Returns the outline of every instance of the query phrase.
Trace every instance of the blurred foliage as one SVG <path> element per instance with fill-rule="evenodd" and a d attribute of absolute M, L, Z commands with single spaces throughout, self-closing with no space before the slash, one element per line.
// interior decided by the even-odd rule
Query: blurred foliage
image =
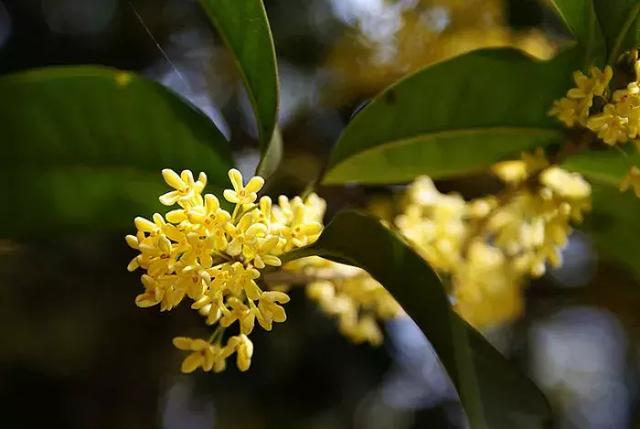
<path fill-rule="evenodd" d="M 542 32 L 536 29 L 514 30 L 508 25 L 503 0 L 420 0 L 416 2 L 396 2 L 393 8 L 376 11 L 357 20 L 355 27 L 338 40 L 327 59 L 327 68 L 337 76 L 334 90 L 338 99 L 372 94 L 400 78 L 430 64 L 480 48 L 516 47 L 537 58 L 549 60 L 557 49 L 557 42 L 551 40 Z"/>
<path fill-rule="evenodd" d="M 300 257 L 317 255 L 363 268 L 388 289 L 427 336 L 456 387 L 472 428 L 511 428 L 515 425 L 524 428 L 546 427 L 551 421 L 550 409 L 545 397 L 530 381 L 514 368 L 474 329 L 463 321 L 450 307 L 449 300 L 440 280 L 419 255 L 397 235 L 388 229 L 377 219 L 353 212 L 344 212 L 337 215 L 327 227 L 318 241 L 305 249 L 292 251 L 288 256 L 291 261 Z M 406 279 L 420 279 L 417 287 Z"/>
<path fill-rule="evenodd" d="M 239 164 L 250 170 L 262 159 L 265 176 L 276 164 L 263 155 L 284 145 L 284 160 L 269 184 L 269 192 L 298 192 L 320 176 L 329 147 L 338 138 L 323 179 L 329 184 L 369 183 L 377 186 L 319 187 L 331 204 L 330 216 L 343 206 L 365 207 L 377 199 L 385 212 L 394 189 L 382 185 L 406 181 L 423 172 L 440 179 L 438 186 L 472 196 L 495 191 L 497 183 L 480 172 L 490 164 L 541 144 L 554 154 L 565 139 L 576 137 L 546 115 L 552 101 L 568 90 L 572 70 L 617 59 L 620 53 L 637 45 L 639 2 L 632 0 L 552 0 L 536 2 L 461 0 L 373 1 L 346 12 L 344 8 L 359 2 L 316 0 L 293 6 L 286 0 L 265 1 L 280 56 L 276 62 L 268 23 L 260 0 L 237 4 L 201 0 L 218 31 L 212 34 L 206 14 L 194 2 L 138 0 L 23 0 L 0 2 L 0 29 L 9 28 L 6 40 L 0 30 L 0 70 L 13 73 L 0 78 L 0 128 L 3 138 L 0 177 L 7 187 L 0 202 L 1 237 L 0 248 L 0 312 L 2 316 L 0 390 L 4 420 L 8 427 L 205 427 L 215 420 L 218 427 L 385 427 L 465 427 L 455 397 L 429 392 L 432 402 L 392 403 L 380 393 L 394 370 L 411 359 L 366 348 L 352 348 L 334 333 L 332 325 L 295 293 L 290 317 L 296 321 L 257 341 L 260 357 L 247 378 L 233 371 L 216 379 L 176 377 L 177 353 L 170 349 L 168 339 L 179 327 L 197 330 L 196 320 L 181 312 L 168 316 L 138 313 L 132 302 L 139 284 L 121 271 L 130 256 L 110 231 L 120 231 L 136 215 L 156 211 L 160 167 L 189 168 L 207 172 L 214 193 L 231 163 L 231 148 Z M 528 380 L 452 312 L 436 277 L 402 242 L 371 219 L 341 213 L 316 247 L 332 257 L 365 266 L 395 294 L 429 337 L 460 390 L 473 427 L 542 427 L 547 416 L 546 402 Z M 588 260 L 572 270 L 589 287 L 570 289 L 555 271 L 527 291 L 527 309 L 520 322 L 506 327 L 500 349 L 527 368 L 530 326 L 561 308 L 588 304 L 615 313 L 630 333 L 630 349 L 637 346 L 637 283 L 638 249 L 633 240 L 640 208 L 637 199 L 614 189 L 638 155 L 604 151 L 568 157 L 564 165 L 594 181 L 594 210 L 583 231 L 598 252 L 599 260 L 586 250 L 578 256 Z M 566 398 L 553 403 L 559 420 L 569 421 L 572 410 Z M 81 66 L 24 71 L 34 67 L 94 63 L 133 71 Z M 529 16 L 541 17 L 538 28 L 513 28 L 511 19 L 526 21 Z M 413 366 L 408 375 L 415 384 L 401 393 L 428 388 Z M 395 83 L 349 120 L 355 106 Z M 25 399 L 43 406 L 41 413 L 32 413 Z M 415 278 L 428 279 L 424 289 L 412 288 Z M 637 386 L 637 373 L 627 379 L 629 391 Z M 418 361 L 428 359 L 421 348 Z"/>
<path fill-rule="evenodd" d="M 391 183 L 407 181 L 420 174 L 426 174 L 436 178 L 466 174 L 484 169 L 493 163 L 531 148 L 561 142 L 564 137 L 560 127 L 546 112 L 557 94 L 566 91 L 567 84 L 561 76 L 570 72 L 575 64 L 576 51 L 570 49 L 551 61 L 542 63 L 536 62 L 515 51 L 504 50 L 481 50 L 429 67 L 397 83 L 372 100 L 345 128 L 332 153 L 324 180 L 328 183 L 360 182 L 365 183 Z M 523 102 L 533 90 L 536 98 Z M 458 84 L 442 85 L 447 79 Z"/>

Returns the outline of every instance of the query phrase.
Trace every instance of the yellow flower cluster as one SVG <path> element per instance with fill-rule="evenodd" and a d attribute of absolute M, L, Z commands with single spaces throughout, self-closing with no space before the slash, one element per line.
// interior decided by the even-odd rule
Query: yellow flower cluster
<path fill-rule="evenodd" d="M 591 78 L 578 71 L 574 72 L 575 87 L 569 90 L 566 97 L 556 101 L 549 113 L 556 117 L 568 127 L 579 125 L 588 129 L 595 133 L 599 139 L 609 146 L 621 145 L 631 141 L 636 141 L 636 147 L 640 149 L 638 142 L 640 135 L 640 61 L 635 61 L 634 66 L 634 80 L 626 83 L 626 87 L 613 91 L 609 90 L 609 84 L 613 76 L 613 69 L 607 65 L 602 72 L 596 67 L 591 67 Z M 640 171 L 636 166 L 632 166 L 620 185 L 620 190 L 625 191 L 633 186 L 636 196 L 640 197 Z M 601 101 L 598 106 L 602 106 L 601 110 L 592 108 L 594 97 L 599 97 Z"/>
<path fill-rule="evenodd" d="M 145 291 L 136 297 L 135 303 L 140 307 L 160 306 L 161 310 L 170 310 L 178 305 L 186 296 L 193 301 L 191 307 L 204 316 L 208 325 L 218 324 L 218 328 L 209 340 L 180 337 L 174 339 L 174 345 L 179 349 L 191 352 L 183 362 L 182 369 L 186 373 L 201 368 L 206 371 L 220 371 L 224 369 L 226 359 L 236 352 L 238 369 L 245 371 L 249 368 L 254 348 L 248 336 L 252 332 L 256 320 L 265 330 L 271 330 L 273 322 L 282 322 L 287 318 L 282 304 L 289 302 L 289 297 L 285 292 L 261 289 L 261 270 L 268 266 L 281 266 L 281 261 L 278 256 L 289 250 L 309 244 L 316 240 L 323 228 L 319 220 L 324 210 L 324 201 L 313 194 L 304 201 L 298 196 L 290 200 L 281 195 L 275 205 L 270 198 L 257 196 L 265 181 L 260 177 L 253 177 L 245 184 L 239 171 L 232 169 L 229 174 L 233 189 L 224 190 L 223 197 L 235 206 L 231 213 L 224 209 L 215 195 L 202 193 L 206 185 L 206 177 L 202 172 L 196 181 L 191 171 L 185 170 L 180 175 L 166 168 L 162 173 L 166 182 L 173 190 L 159 197 L 162 204 L 177 207 L 164 215 L 154 214 L 151 220 L 140 217 L 135 219 L 137 234 L 126 236 L 127 244 L 140 252 L 128 265 L 130 271 L 140 268 L 146 270 L 141 279 Z M 239 335 L 230 337 L 223 346 L 224 329 L 229 327 L 238 321 Z"/>
<path fill-rule="evenodd" d="M 519 314 L 522 304 L 521 289 L 527 277 L 538 277 L 545 273 L 546 262 L 556 267 L 561 264 L 560 250 L 566 243 L 571 230 L 571 222 L 581 222 L 583 212 L 590 208 L 591 187 L 581 176 L 547 164 L 543 154 L 540 150 L 534 155 L 524 154 L 522 160 L 504 162 L 494 166 L 492 171 L 508 185 L 503 194 L 466 201 L 459 194 L 441 194 L 428 177 L 420 177 L 408 188 L 406 209 L 395 219 L 395 224 L 433 268 L 450 279 L 454 305 L 464 318 L 474 325 L 480 327 L 514 318 Z"/>
<path fill-rule="evenodd" d="M 638 137 L 640 133 L 640 87 L 638 81 L 640 77 L 640 62 L 636 62 L 634 67 L 635 71 L 635 80 L 628 83 L 626 88 L 614 91 L 611 99 L 606 99 L 607 103 L 604 107 L 601 113 L 594 115 L 587 120 L 586 126 L 591 130 L 597 133 L 598 137 L 604 141 L 607 145 L 623 144 Z"/>
<path fill-rule="evenodd" d="M 590 71 L 591 77 L 585 75 L 580 71 L 576 71 L 573 76 L 576 87 L 570 89 L 565 97 L 555 101 L 553 106 L 549 113 L 556 117 L 568 127 L 572 127 L 576 125 L 587 126 L 590 110 L 593 105 L 593 101 L 594 97 L 604 97 L 608 91 L 608 86 L 614 73 L 610 66 L 606 66 L 603 72 L 596 67 L 592 67 Z"/>
<path fill-rule="evenodd" d="M 378 320 L 385 320 L 397 317 L 404 314 L 403 310 L 386 289 L 365 271 L 359 268 L 334 262 L 318 257 L 307 257 L 287 264 L 284 269 L 302 274 L 304 278 L 308 279 L 306 287 L 307 296 L 318 304 L 321 310 L 337 320 L 339 332 L 356 344 L 367 342 L 372 345 L 380 345 L 383 339 L 383 335 L 378 324 Z"/>

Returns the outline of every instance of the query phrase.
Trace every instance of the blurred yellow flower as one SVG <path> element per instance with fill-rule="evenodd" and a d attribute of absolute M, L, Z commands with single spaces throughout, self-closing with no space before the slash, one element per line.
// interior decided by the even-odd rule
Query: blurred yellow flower
<path fill-rule="evenodd" d="M 545 273 L 547 263 L 556 266 L 561 264 L 560 252 L 571 232 L 571 222 L 580 222 L 584 211 L 590 208 L 591 186 L 578 174 L 568 172 L 556 166 L 549 166 L 542 149 L 532 154 L 523 154 L 522 159 L 502 162 L 493 166 L 491 170 L 508 185 L 503 194 L 466 201 L 457 194 L 441 194 L 428 177 L 419 177 L 406 189 L 407 201 L 403 212 L 397 217 L 394 224 L 433 268 L 451 281 L 451 294 L 455 308 L 464 318 L 475 326 L 482 327 L 513 319 L 518 316 L 522 307 L 522 289 L 527 277 L 538 277 Z"/>
<path fill-rule="evenodd" d="M 633 188 L 636 197 L 640 198 L 640 169 L 636 166 L 632 166 L 625 177 L 621 182 L 619 187 L 621 192 L 626 192 L 629 188 Z"/>
<path fill-rule="evenodd" d="M 336 319 L 339 331 L 350 340 L 357 344 L 366 342 L 372 345 L 379 345 L 384 338 L 377 322 L 397 317 L 405 313 L 383 286 L 362 269 L 329 261 L 318 257 L 309 257 L 287 264 L 285 268 L 295 272 L 301 272 L 313 280 L 307 283 L 306 290 L 309 298 L 317 302 L 322 311 Z"/>

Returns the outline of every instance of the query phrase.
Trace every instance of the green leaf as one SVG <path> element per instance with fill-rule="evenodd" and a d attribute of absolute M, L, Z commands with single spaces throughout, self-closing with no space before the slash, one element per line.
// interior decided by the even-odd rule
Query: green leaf
<path fill-rule="evenodd" d="M 636 47 L 640 44 L 640 23 L 639 19 L 640 15 L 640 0 L 594 0 L 595 6 L 600 24 L 605 37 L 608 51 L 608 62 L 613 63 L 621 53 L 629 49 Z"/>
<path fill-rule="evenodd" d="M 0 77 L 0 126 L 3 138 L 3 153 L 0 159 L 0 180 L 9 188 L 0 207 L 0 236 L 16 236 L 57 229 L 61 225 L 98 228 L 122 227 L 145 208 L 155 208 L 158 193 L 166 189 L 161 176 L 162 168 L 185 169 L 207 172 L 209 183 L 221 185 L 227 182 L 226 172 L 232 166 L 228 143 L 208 118 L 182 99 L 158 84 L 130 73 L 97 67 L 54 67 Z"/>
<path fill-rule="evenodd" d="M 339 139 L 331 155 L 324 179 L 325 184 L 352 182 L 371 183 L 407 181 L 422 173 L 435 177 L 447 175 L 460 175 L 483 168 L 510 155 L 518 155 L 522 150 L 563 141 L 563 132 L 559 123 L 547 114 L 554 100 L 562 96 L 571 84 L 571 73 L 576 67 L 578 51 L 568 50 L 550 62 L 539 62 L 513 49 L 497 49 L 476 51 L 429 67 L 398 82 L 373 99 L 348 125 Z"/>
<path fill-rule="evenodd" d="M 313 245 L 285 255 L 286 260 L 315 255 L 361 267 L 366 270 L 390 292 L 419 326 L 432 344 L 458 391 L 472 428 L 493 429 L 544 428 L 550 418 L 550 411 L 546 399 L 533 383 L 517 370 L 476 331 L 468 325 L 451 309 L 448 298 L 436 275 L 419 255 L 414 251 L 397 235 L 374 218 L 354 212 L 342 212 L 326 227 L 318 241 Z"/>
<path fill-rule="evenodd" d="M 275 127 L 272 138 L 256 169 L 256 174 L 265 178 L 270 177 L 275 171 L 281 162 L 283 151 L 283 143 L 281 133 L 278 127 Z"/>
<path fill-rule="evenodd" d="M 267 16 L 262 0 L 200 0 L 200 4 L 206 12 L 233 55 L 244 83 L 256 117 L 263 159 L 268 156 L 268 161 L 263 160 L 262 164 L 269 163 L 262 168 L 264 172 L 272 172 L 279 161 L 279 149 L 270 150 L 270 144 L 273 140 L 277 145 L 277 139 L 272 139 L 277 120 L 278 100 L 278 76 L 274 45 Z"/>
<path fill-rule="evenodd" d="M 584 66 L 597 65 L 602 65 L 606 57 L 605 50 L 605 42 L 594 7 L 593 0 L 549 0 L 551 5 L 573 35 L 578 43 L 580 51 L 584 53 Z"/>
<path fill-rule="evenodd" d="M 618 190 L 619 185 L 628 172 L 632 165 L 640 166 L 640 155 L 634 149 L 624 153 L 612 149 L 602 151 L 590 151 L 581 153 L 568 158 L 563 165 L 564 168 L 581 173 L 592 182 L 592 213 L 586 215 L 586 222 L 583 229 L 589 232 L 594 240 L 597 248 L 604 258 L 619 262 L 633 273 L 640 280 L 640 242 L 629 237 L 637 237 L 640 233 L 640 200 L 635 195 L 632 190 L 622 193 Z"/>
<path fill-rule="evenodd" d="M 633 165 L 640 166 L 640 154 L 635 151 L 623 152 L 612 149 L 600 151 L 589 151 L 580 153 L 570 157 L 563 163 L 563 167 L 580 173 L 595 182 L 617 188 L 629 170 Z"/>
<path fill-rule="evenodd" d="M 583 229 L 590 234 L 602 258 L 617 262 L 632 273 L 640 282 L 640 242 L 637 238 L 640 234 L 640 200 L 634 194 L 632 190 L 622 194 L 617 189 L 595 183 L 592 187 L 592 194 L 593 208 L 592 213 L 587 214 L 586 221 Z"/>

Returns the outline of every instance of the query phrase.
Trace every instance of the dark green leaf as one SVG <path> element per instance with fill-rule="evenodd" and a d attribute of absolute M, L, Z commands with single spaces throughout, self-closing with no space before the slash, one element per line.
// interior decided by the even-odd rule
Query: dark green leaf
<path fill-rule="evenodd" d="M 288 254 L 285 259 L 290 260 L 305 256 L 317 255 L 363 268 L 386 287 L 423 331 L 432 344 L 458 390 L 472 428 L 493 429 L 522 429 L 546 427 L 550 417 L 550 412 L 546 399 L 533 383 L 517 370 L 476 331 L 470 327 L 451 309 L 448 298 L 437 277 L 421 257 L 414 252 L 401 238 L 374 218 L 354 212 L 344 212 L 339 214 L 325 229 L 319 240 L 311 246 Z"/>
<path fill-rule="evenodd" d="M 554 100 L 562 96 L 571 84 L 571 73 L 576 67 L 577 51 L 569 50 L 550 62 L 539 62 L 511 49 L 476 51 L 427 68 L 397 83 L 372 100 L 352 121 L 345 129 L 332 153 L 323 183 L 332 184 L 351 182 L 373 183 L 407 181 L 422 173 L 436 177 L 447 175 L 459 175 L 483 168 L 510 155 L 516 155 L 524 149 L 562 141 L 563 134 L 558 122 L 547 114 Z"/>
<path fill-rule="evenodd" d="M 201 4 L 234 56 L 256 116 L 263 159 L 270 152 L 267 160 L 262 161 L 264 172 L 272 172 L 279 161 L 278 150 L 269 150 L 270 143 L 277 140 L 272 138 L 277 119 L 278 99 L 278 77 L 274 45 L 267 17 L 262 0 L 199 0 Z"/>
<path fill-rule="evenodd" d="M 550 3 L 577 41 L 581 52 L 583 52 L 583 66 L 600 65 L 604 62 L 606 53 L 605 42 L 594 7 L 593 0 L 550 0 Z"/>
<path fill-rule="evenodd" d="M 617 262 L 634 274 L 636 278 L 640 280 L 640 243 L 637 239 L 640 235 L 640 201 L 631 190 L 623 194 L 615 188 L 604 185 L 594 184 L 592 189 L 593 208 L 592 213 L 587 214 L 584 230 L 590 233 L 602 258 Z"/>
<path fill-rule="evenodd" d="M 0 206 L 0 236 L 13 236 L 33 233 L 62 225 L 92 226 L 96 228 L 123 226 L 125 220 L 141 212 L 144 207 L 153 208 L 159 191 L 165 189 L 160 172 L 162 168 L 187 169 L 206 172 L 212 184 L 227 184 L 226 172 L 231 166 L 229 145 L 209 119 L 183 100 L 158 84 L 130 73 L 95 67 L 63 67 L 29 71 L 0 78 L 0 127 L 3 133 L 3 153 L 0 159 L 0 179 L 10 188 Z"/>
<path fill-rule="evenodd" d="M 634 47 L 638 47 L 640 40 L 639 25 L 640 27 L 640 0 L 594 0 L 596 10 L 600 24 L 606 40 L 608 52 L 608 63 L 614 62 L 621 53 Z"/>

